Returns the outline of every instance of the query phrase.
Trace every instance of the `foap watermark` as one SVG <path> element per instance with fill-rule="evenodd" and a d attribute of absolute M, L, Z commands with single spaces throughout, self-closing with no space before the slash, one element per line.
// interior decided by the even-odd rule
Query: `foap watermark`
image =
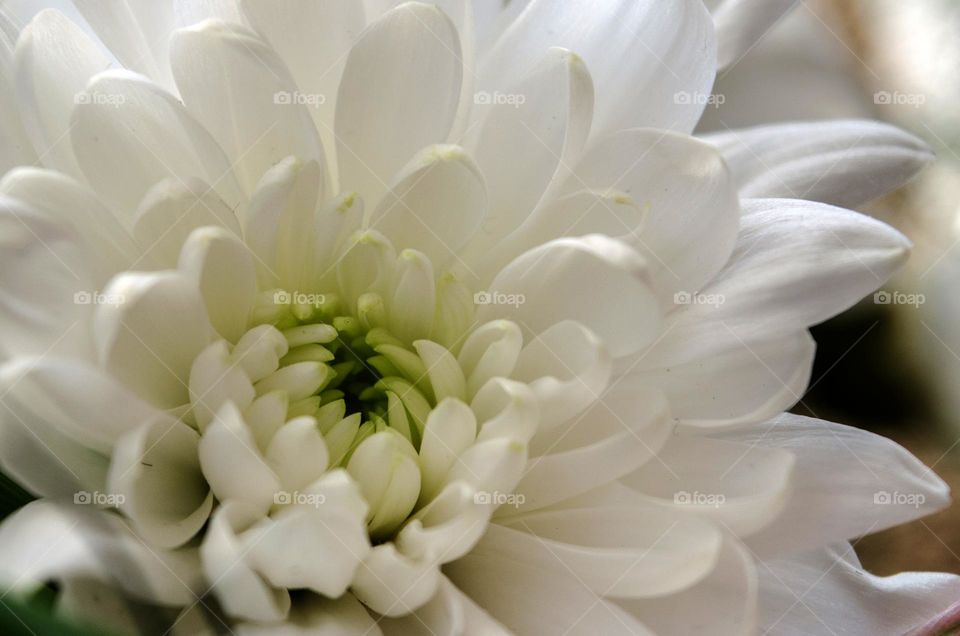
<path fill-rule="evenodd" d="M 474 494 L 474 503 L 478 505 L 509 505 L 518 508 L 525 503 L 525 496 L 521 493 L 507 493 L 496 491 L 479 491 Z"/>
<path fill-rule="evenodd" d="M 511 294 L 494 291 L 482 291 L 474 294 L 474 305 L 508 305 L 518 307 L 525 303 L 525 294 Z"/>
<path fill-rule="evenodd" d="M 326 95 L 318 93 L 303 93 L 299 91 L 277 91 L 273 96 L 274 103 L 280 105 L 303 105 L 316 108 L 326 103 Z"/>
<path fill-rule="evenodd" d="M 696 91 L 692 92 L 688 91 L 679 91 L 673 94 L 673 102 L 678 105 L 685 105 L 694 104 L 704 106 L 710 106 L 717 108 L 724 104 L 726 100 L 725 95 L 718 93 L 705 93 Z"/>
<path fill-rule="evenodd" d="M 474 94 L 474 103 L 478 105 L 506 105 L 518 108 L 526 102 L 526 95 L 517 93 L 505 93 L 498 91 L 489 92 L 487 91 L 480 91 Z"/>
<path fill-rule="evenodd" d="M 918 508 L 925 503 L 926 499 L 925 495 L 921 493 L 902 493 L 898 491 L 891 492 L 885 491 L 879 491 L 874 493 L 873 498 L 874 505 L 906 505 Z"/>
<path fill-rule="evenodd" d="M 125 303 L 126 299 L 124 295 L 114 293 L 108 294 L 97 291 L 92 291 L 82 290 L 74 293 L 73 298 L 74 305 L 119 305 Z"/>
<path fill-rule="evenodd" d="M 718 493 L 706 493 L 698 491 L 688 492 L 690 491 L 679 491 L 674 494 L 673 500 L 675 504 L 680 505 L 712 506 L 717 508 L 725 503 L 725 495 Z"/>
<path fill-rule="evenodd" d="M 326 499 L 325 495 L 317 493 L 306 493 L 298 491 L 288 492 L 290 491 L 279 491 L 274 494 L 274 505 L 293 505 L 318 507 L 324 504 Z"/>
<path fill-rule="evenodd" d="M 291 292 L 283 290 L 279 290 L 273 293 L 273 303 L 279 305 L 322 305 L 326 303 L 326 298 L 324 294 L 316 293 L 307 293 L 296 291 Z"/>
<path fill-rule="evenodd" d="M 109 106 L 118 108 L 126 102 L 126 96 L 119 93 L 80 91 L 74 95 L 74 103 L 80 105 L 96 105 Z"/>
<path fill-rule="evenodd" d="M 916 308 L 925 303 L 925 295 L 920 293 L 907 293 L 896 291 L 879 291 L 874 294 L 874 304 L 883 305 L 908 305 Z"/>
<path fill-rule="evenodd" d="M 678 305 L 704 305 L 718 307 L 725 302 L 725 296 L 722 294 L 706 294 L 698 292 L 693 292 L 681 291 L 674 294 L 674 303 Z"/>
<path fill-rule="evenodd" d="M 882 90 L 874 93 L 873 100 L 876 105 L 886 105 L 909 106 L 918 108 L 926 102 L 926 95 L 919 93 L 910 93 L 898 91 L 890 91 Z"/>
<path fill-rule="evenodd" d="M 123 494 L 113 493 L 104 493 L 97 491 L 92 492 L 84 491 L 79 491 L 74 493 L 73 502 L 78 505 L 93 505 L 103 507 L 117 507 L 125 503 L 125 497 Z"/>

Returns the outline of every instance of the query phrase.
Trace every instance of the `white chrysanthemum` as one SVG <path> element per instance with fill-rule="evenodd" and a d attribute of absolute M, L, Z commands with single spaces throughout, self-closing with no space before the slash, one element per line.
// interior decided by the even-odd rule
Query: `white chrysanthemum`
<path fill-rule="evenodd" d="M 840 542 L 926 513 L 947 500 L 944 484 L 902 449 L 873 435 L 816 420 L 777 415 L 799 398 L 809 378 L 814 346 L 805 328 L 844 309 L 881 283 L 907 256 L 907 239 L 877 221 L 831 206 L 789 199 L 738 199 L 738 184 L 752 196 L 826 194 L 817 173 L 839 161 L 847 178 L 827 180 L 854 204 L 906 179 L 927 158 L 923 146 L 907 135 L 867 123 L 848 124 L 874 143 L 858 162 L 828 139 L 772 129 L 716 141 L 728 154 L 735 179 L 715 146 L 688 136 L 706 103 L 716 68 L 713 22 L 699 1 L 456 2 L 261 1 L 179 2 L 76 0 L 80 11 L 124 71 L 80 28 L 56 11 L 43 11 L 18 35 L 6 29 L 3 101 L 20 115 L 3 121 L 9 164 L 38 163 L 9 172 L 0 184 L 0 317 L 2 329 L 0 465 L 39 497 L 0 526 L 0 572 L 21 593 L 55 579 L 62 613 L 135 630 L 167 629 L 159 608 L 172 608 L 184 634 L 226 624 L 239 633 L 746 633 L 759 625 L 785 634 L 808 630 L 804 583 L 829 572 L 829 622 L 867 605 L 887 613 L 855 618 L 861 634 L 910 627 L 943 606 L 958 584 L 950 578 L 886 579 L 875 590 Z M 913 495 L 912 505 L 883 505 L 882 492 Z M 908 602 L 920 586 L 927 600 Z"/>

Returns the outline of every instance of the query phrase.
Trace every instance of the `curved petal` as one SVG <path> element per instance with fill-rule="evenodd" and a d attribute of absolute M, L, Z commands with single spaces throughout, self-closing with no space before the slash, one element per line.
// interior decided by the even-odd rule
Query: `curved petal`
<path fill-rule="evenodd" d="M 59 11 L 49 9 L 39 12 L 22 31 L 15 50 L 14 73 L 21 120 L 36 150 L 46 165 L 72 175 L 80 174 L 68 137 L 71 128 L 70 114 L 76 104 L 84 104 L 84 98 L 111 100 L 113 96 L 108 93 L 84 94 L 88 79 L 109 67 L 109 60 L 83 30 Z"/>
<path fill-rule="evenodd" d="M 559 6 L 550 0 L 531 0 L 482 62 L 480 88 L 485 90 L 502 89 L 509 79 L 529 70 L 548 46 L 561 46 L 572 50 L 584 59 L 592 74 L 596 90 L 594 133 L 606 134 L 615 130 L 641 126 L 690 132 L 705 107 L 700 99 L 677 99 L 677 94 L 708 95 L 714 79 L 716 53 L 712 21 L 701 1 L 679 0 L 665 5 L 655 0 L 617 0 L 607 3 L 599 11 L 591 0 L 571 0 Z"/>
<path fill-rule="evenodd" d="M 565 319 L 577 321 L 601 338 L 612 355 L 623 356 L 639 350 L 656 336 L 661 318 L 661 311 L 650 282 L 646 262 L 638 253 L 623 243 L 602 235 L 592 235 L 575 239 L 558 239 L 526 252 L 511 262 L 494 279 L 488 291 L 475 296 L 483 303 L 476 315 L 480 321 L 486 321 L 496 318 L 509 318 L 517 321 L 527 334 L 537 334 Z M 623 315 L 630 316 L 629 323 L 623 320 Z M 603 285 L 596 285 L 597 280 L 605 281 Z"/>
<path fill-rule="evenodd" d="M 481 123 L 477 128 L 474 155 L 487 181 L 490 194 L 490 213 L 483 223 L 482 246 L 487 247 L 496 243 L 521 224 L 537 205 L 568 173 L 577 160 L 589 134 L 593 111 L 593 87 L 590 74 L 581 58 L 565 49 L 552 48 L 540 55 L 537 65 L 512 86 L 492 92 L 482 91 L 474 95 Z"/>
<path fill-rule="evenodd" d="M 298 598 L 289 615 L 282 623 L 242 623 L 236 627 L 237 636 L 314 636 L 318 634 L 325 636 L 355 636 L 359 634 L 366 636 L 381 636 L 382 632 L 379 626 L 379 621 L 375 620 L 352 594 L 345 594 L 336 599 L 327 599 L 317 595 L 310 595 L 305 598 Z"/>
<path fill-rule="evenodd" d="M 87 87 L 82 100 L 73 111 L 70 123 L 71 139 L 78 163 L 90 184 L 119 215 L 129 215 L 130 221 L 144 195 L 159 181 L 172 177 L 184 182 L 191 178 L 200 179 L 211 186 L 230 209 L 237 209 L 243 198 L 229 162 L 216 142 L 175 97 L 144 78 L 126 71 L 109 71 L 95 76 Z M 112 102 L 92 99 L 97 95 L 112 95 Z"/>
<path fill-rule="evenodd" d="M 206 522 L 213 505 L 213 495 L 201 472 L 197 453 L 198 435 L 194 429 L 179 421 L 167 416 L 144 425 L 121 438 L 113 452 L 107 484 L 110 491 L 123 497 L 120 508 L 132 521 L 136 531 L 148 541 L 163 548 L 175 548 L 185 543 L 195 535 Z"/>
<path fill-rule="evenodd" d="M 426 4 L 409 2 L 389 11 L 374 22 L 363 32 L 347 57 L 337 97 L 335 124 L 340 184 L 341 190 L 359 191 L 368 203 L 375 205 L 393 177 L 414 153 L 429 145 L 446 141 L 458 109 L 463 69 L 459 39 L 456 28 L 441 10 Z"/>
<path fill-rule="evenodd" d="M 5 590 L 15 589 L 29 593 L 35 591 L 51 580 L 95 580 L 124 590 L 131 595 L 149 603 L 177 606 L 193 603 L 203 590 L 197 551 L 193 549 L 166 551 L 149 549 L 123 522 L 118 515 L 90 508 L 37 501 L 24 506 L 0 525 L 0 575 Z"/>
<path fill-rule="evenodd" d="M 418 152 L 400 172 L 391 186 L 372 214 L 370 226 L 387 236 L 397 249 L 412 248 L 422 252 L 437 266 L 458 257 L 459 250 L 479 226 L 487 210 L 487 195 L 483 176 L 472 160 L 456 145 L 432 145 Z"/>
<path fill-rule="evenodd" d="M 713 12 L 713 18 L 716 28 L 718 54 L 717 65 L 719 69 L 724 69 L 737 63 L 787 14 L 795 7 L 799 0 L 722 0 Z"/>
<path fill-rule="evenodd" d="M 726 529 L 738 536 L 752 535 L 778 518 L 790 502 L 794 457 L 786 450 L 753 446 L 691 435 L 676 435 L 657 453 L 658 462 L 649 462 L 620 481 L 658 505 L 671 508 L 674 512 L 694 515 L 716 521 Z M 797 511 L 806 514 L 802 507 Z"/>
<path fill-rule="evenodd" d="M 569 196 L 584 189 L 619 193 L 644 210 L 645 217 L 641 225 L 632 227 L 620 221 L 616 235 L 643 253 L 665 299 L 677 291 L 696 292 L 715 275 L 729 259 L 738 233 L 740 210 L 735 183 L 718 151 L 706 143 L 684 135 L 649 129 L 632 129 L 618 132 L 593 143 L 573 170 L 561 193 Z M 590 228 L 594 232 L 603 230 Z"/>
<path fill-rule="evenodd" d="M 108 286 L 104 296 L 111 302 L 96 305 L 94 319 L 94 335 L 98 357 L 103 367 L 143 398 L 162 408 L 178 407 L 189 402 L 188 387 L 190 369 L 194 359 L 209 341 L 212 331 L 202 297 L 193 283 L 175 271 L 150 273 L 126 272 L 114 278 Z"/>
<path fill-rule="evenodd" d="M 931 513 L 945 506 L 949 501 L 947 485 L 902 447 L 887 439 L 865 431 L 820 420 L 785 414 L 770 422 L 720 434 L 716 437 L 759 448 L 785 449 L 795 457 L 792 492 L 784 513 L 765 529 L 748 540 L 748 546 L 762 557 L 810 549 L 879 531 Z"/>
<path fill-rule="evenodd" d="M 175 178 L 162 180 L 149 190 L 138 207 L 133 224 L 133 235 L 140 248 L 143 260 L 147 263 L 155 263 L 161 268 L 172 268 L 176 266 L 182 246 L 192 231 L 198 228 L 207 226 L 222 227 L 239 237 L 241 228 L 235 214 L 205 182 L 192 178 L 182 181 Z"/>
<path fill-rule="evenodd" d="M 176 32 L 171 41 L 171 62 L 175 79 L 187 108 L 210 132 L 231 159 L 243 186 L 250 192 L 269 168 L 286 157 L 293 155 L 305 161 L 315 160 L 325 171 L 324 151 L 307 106 L 289 97 L 299 94 L 293 79 L 280 57 L 254 33 L 244 27 L 215 20 L 210 20 Z"/>
<path fill-rule="evenodd" d="M 532 454 L 516 492 L 523 495 L 520 510 L 528 510 L 546 506 L 580 494 L 613 481 L 628 474 L 653 458 L 670 437 L 674 423 L 664 396 L 655 390 L 615 384 L 583 414 L 558 427 L 537 434 L 533 441 Z"/>
<path fill-rule="evenodd" d="M 735 540 L 725 536 L 719 558 L 712 572 L 692 586 L 680 592 L 660 598 L 621 600 L 619 604 L 660 634 L 681 634 L 693 636 L 745 636 L 756 633 L 758 602 L 758 569 L 751 554 Z"/>
<path fill-rule="evenodd" d="M 454 584 L 507 629 L 520 634 L 567 634 L 571 636 L 602 634 L 613 636 L 651 636 L 651 632 L 626 612 L 589 590 L 568 570 L 552 557 L 538 559 L 534 564 L 494 553 L 478 554 L 472 553 L 459 560 L 446 566 L 446 574 Z"/>
<path fill-rule="evenodd" d="M 82 238 L 91 256 L 92 275 L 97 286 L 102 285 L 114 274 L 130 267 L 137 259 L 139 251 L 128 230 L 111 211 L 107 209 L 96 194 L 85 185 L 59 172 L 29 167 L 19 167 L 7 173 L 0 182 L 0 191 L 25 202 L 33 208 L 70 227 Z"/>
<path fill-rule="evenodd" d="M 854 208 L 896 189 L 912 177 L 934 158 L 933 153 L 923 141 L 893 126 L 878 122 L 853 120 L 780 124 L 725 132 L 707 137 L 706 141 L 718 147 L 731 169 L 742 197 L 783 197 L 813 200 L 843 207 Z"/>
<path fill-rule="evenodd" d="M 797 636 L 824 631 L 824 626 L 853 633 L 888 633 L 904 634 L 919 626 L 954 602 L 960 593 L 960 576 L 944 573 L 908 572 L 886 577 L 878 577 L 862 569 L 851 546 L 843 544 L 812 552 L 764 562 L 759 566 L 761 598 L 759 627 L 769 633 Z"/>
<path fill-rule="evenodd" d="M 69 228 L 38 213 L 16 199 L 0 195 L 0 355 L 41 354 L 53 351 L 89 357 L 92 350 L 88 333 L 93 301 L 102 299 L 91 284 L 90 266 L 94 260 L 78 235 Z"/>
<path fill-rule="evenodd" d="M 599 338 L 582 325 L 572 321 L 564 321 L 550 327 L 539 335 L 522 350 L 512 377 L 529 385 L 539 402 L 540 428 L 550 428 L 577 416 L 600 396 L 609 382 L 612 372 L 612 363 L 609 355 Z"/>
<path fill-rule="evenodd" d="M 399 552 L 392 543 L 384 543 L 373 548 L 358 570 L 351 589 L 355 596 L 374 611 L 387 616 L 399 616 L 407 614 L 423 606 L 433 597 L 440 583 L 441 577 L 439 566 L 433 559 L 413 559 Z"/>

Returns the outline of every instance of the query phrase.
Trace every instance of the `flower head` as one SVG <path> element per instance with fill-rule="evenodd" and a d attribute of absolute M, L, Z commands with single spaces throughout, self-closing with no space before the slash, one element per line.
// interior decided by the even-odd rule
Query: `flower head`
<path fill-rule="evenodd" d="M 800 398 L 814 353 L 806 327 L 839 312 L 882 283 L 907 256 L 907 239 L 878 221 L 826 205 L 790 199 L 739 199 L 736 181 L 715 146 L 689 136 L 716 71 L 712 21 L 700 3 L 615 2 L 600 12 L 586 3 L 515 2 L 494 11 L 480 4 L 409 2 L 381 11 L 377 2 L 252 2 L 131 4 L 118 13 L 95 1 L 76 4 L 124 69 L 117 69 L 83 30 L 55 11 L 42 11 L 19 35 L 10 68 L 24 137 L 46 169 L 16 168 L 0 182 L 2 381 L 7 414 L 0 418 L 0 465 L 42 501 L 30 504 L 0 527 L 1 569 L 21 591 L 57 578 L 65 612 L 102 617 L 107 598 L 178 609 L 181 629 L 214 619 L 248 633 L 273 633 L 284 624 L 307 630 L 473 632 L 683 633 L 708 624 L 710 633 L 748 631 L 757 622 L 757 562 L 826 546 L 904 520 L 945 501 L 944 485 L 897 446 L 834 424 L 777 415 Z M 868 505 L 866 493 L 908 485 L 925 499 L 913 510 Z M 836 471 L 853 506 L 841 511 L 822 479 Z M 81 603 L 87 580 L 96 580 L 97 602 Z M 839 438 L 869 474 L 836 451 Z M 44 551 L 52 535 L 66 537 L 56 550 Z M 136 617 L 126 609 L 111 616 L 121 624 Z"/>

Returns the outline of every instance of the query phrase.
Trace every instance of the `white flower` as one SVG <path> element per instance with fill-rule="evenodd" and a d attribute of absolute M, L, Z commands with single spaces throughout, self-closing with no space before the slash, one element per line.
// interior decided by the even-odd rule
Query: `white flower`
<path fill-rule="evenodd" d="M 176 628 L 191 634 L 221 622 L 242 633 L 742 633 L 763 625 L 781 633 L 807 630 L 783 591 L 814 580 L 819 561 L 830 563 L 824 622 L 851 620 L 863 634 L 907 628 L 945 607 L 955 579 L 918 576 L 930 595 L 894 615 L 862 616 L 856 612 L 882 609 L 915 582 L 895 578 L 873 588 L 840 542 L 925 514 L 947 502 L 945 485 L 898 446 L 862 431 L 779 413 L 799 399 L 809 378 L 814 346 L 806 330 L 878 287 L 906 257 L 909 242 L 895 230 L 855 213 L 811 201 L 759 198 L 742 201 L 719 150 L 690 136 L 716 72 L 713 23 L 699 2 L 550 2 L 401 4 L 347 2 L 76 2 L 82 13 L 125 70 L 118 70 L 84 31 L 53 10 L 42 12 L 24 29 L 6 63 L 4 97 L 20 115 L 3 121 L 7 139 L 29 140 L 19 159 L 46 167 L 13 169 L 0 183 L 0 322 L 2 329 L 0 465 L 39 497 L 0 526 L 0 573 L 20 593 L 54 578 L 62 613 L 126 627 L 153 625 L 120 601 L 181 611 Z M 808 148 L 801 166 L 780 162 L 778 179 L 794 184 L 834 159 L 820 146 Z M 773 194 L 762 170 L 738 171 L 753 197 Z M 920 160 L 882 172 L 876 191 L 910 176 Z M 910 506 L 876 504 L 879 491 L 912 495 Z M 91 509 L 92 493 L 118 511 Z M 876 165 L 845 164 L 852 175 Z M 858 198 L 875 195 L 861 179 Z"/>

